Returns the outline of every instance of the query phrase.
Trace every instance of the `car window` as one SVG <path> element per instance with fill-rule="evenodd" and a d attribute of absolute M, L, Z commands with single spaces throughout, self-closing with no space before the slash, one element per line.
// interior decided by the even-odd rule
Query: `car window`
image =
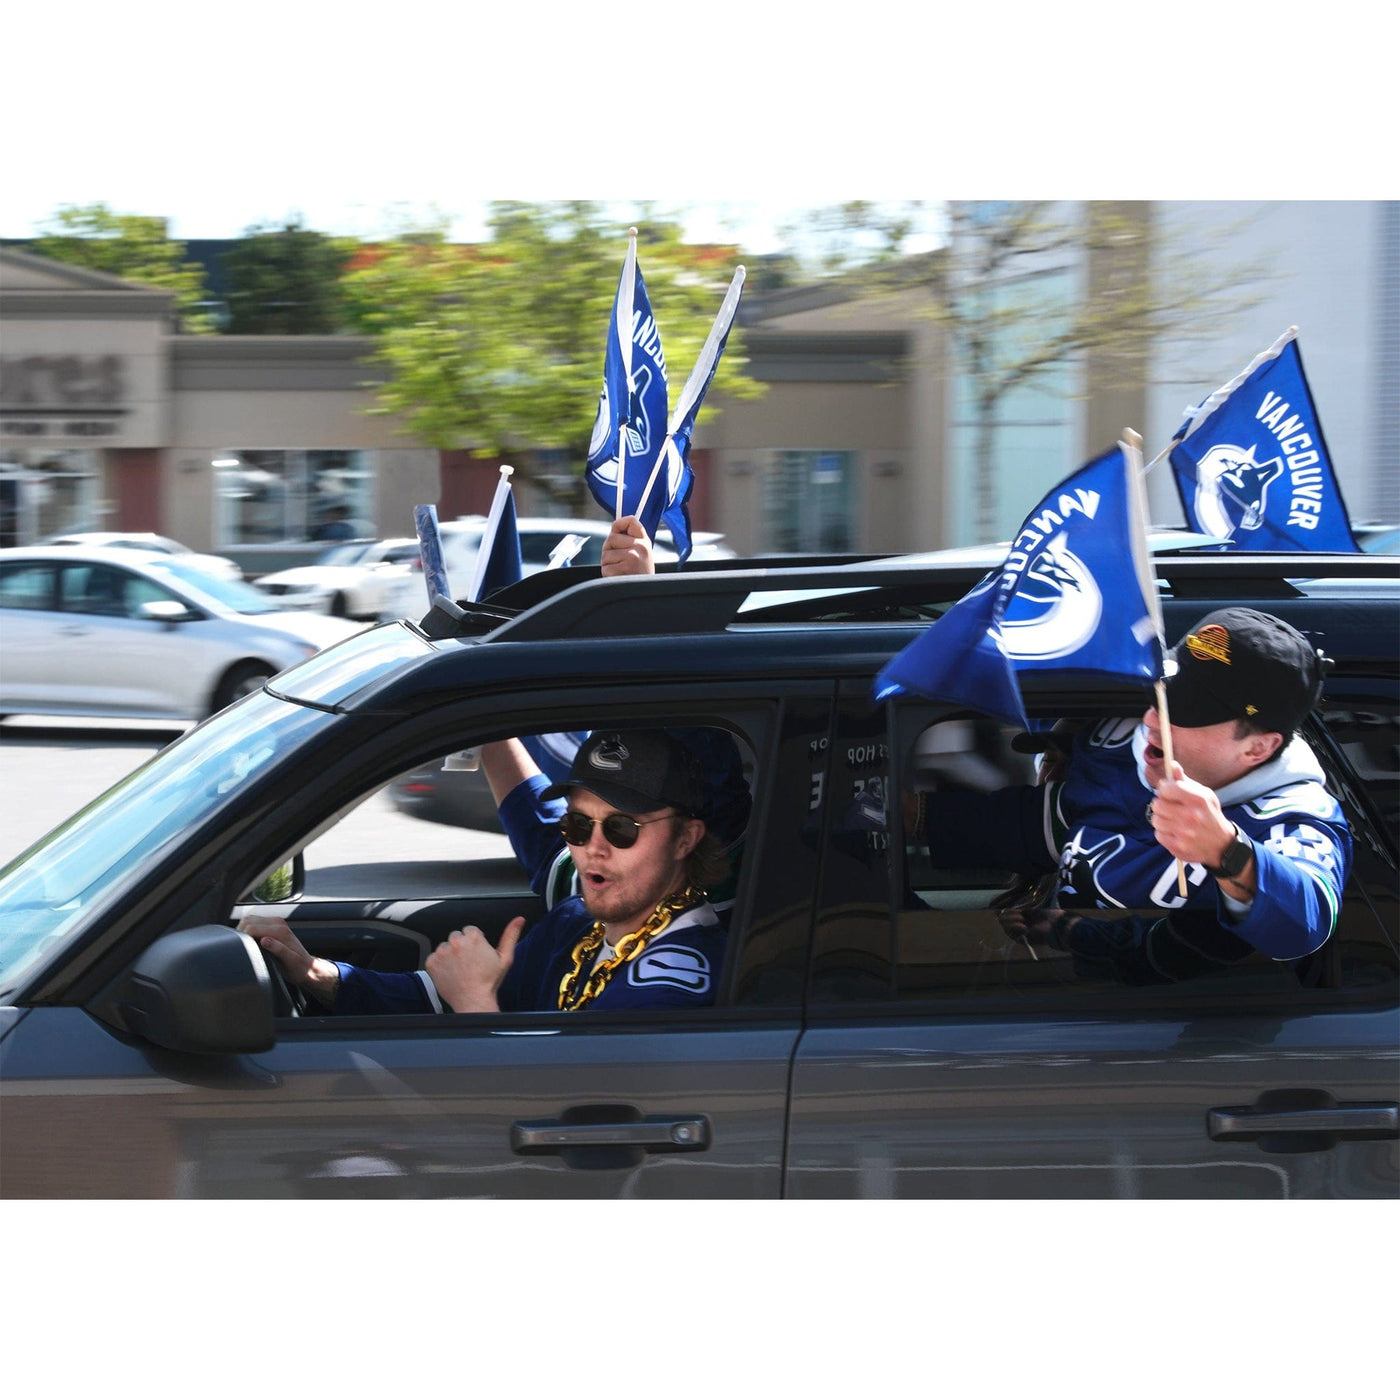
<path fill-rule="evenodd" d="M 1131 957 L 1099 962 L 1019 938 L 1025 920 L 1054 904 L 1055 875 L 1016 869 L 1014 860 L 974 866 L 935 860 L 912 829 L 919 789 L 988 793 L 1036 782 L 1035 760 L 1023 751 L 1025 735 L 984 718 L 963 716 L 933 723 L 931 706 L 896 706 L 892 724 L 867 702 L 851 699 L 843 706 L 831 766 L 822 896 L 813 965 L 813 995 L 819 1000 L 855 1000 L 951 1007 L 972 998 L 1098 1005 L 1146 995 L 1159 1001 L 1213 996 L 1291 1001 L 1396 983 L 1397 957 L 1384 911 L 1367 885 L 1396 878 L 1377 864 L 1376 852 L 1358 854 L 1333 937 L 1313 957 L 1282 963 L 1252 952 L 1236 963 L 1162 985 L 1139 985 Z M 1162 908 L 1093 911 L 1111 938 L 1132 939 L 1132 929 L 1163 920 Z"/>
<path fill-rule="evenodd" d="M 126 617 L 132 615 L 127 603 L 127 588 L 132 576 L 125 571 L 108 565 L 93 563 L 68 563 L 63 566 L 59 579 L 59 606 L 62 611 L 109 617 Z"/>
<path fill-rule="evenodd" d="M 54 608 L 54 565 L 46 561 L 8 561 L 0 565 L 0 607 L 17 609 L 40 610 Z"/>
<path fill-rule="evenodd" d="M 526 798 L 519 853 L 503 831 L 485 773 L 475 760 L 482 734 L 458 733 L 449 750 L 442 744 L 321 819 L 300 846 L 305 888 L 293 905 L 278 905 L 313 954 L 381 971 L 417 971 L 435 944 L 470 922 L 495 941 L 511 918 L 523 914 L 531 927 L 554 905 L 577 894 L 570 851 L 557 828 L 562 802 L 539 813 L 534 796 Z M 728 871 L 718 885 L 707 888 L 707 898 L 725 921 L 732 919 L 744 865 L 757 769 L 756 752 L 747 735 L 725 727 L 689 725 L 672 729 L 696 753 L 708 775 L 714 809 L 709 815 L 710 828 L 727 854 Z M 549 781 L 566 777 L 573 754 L 588 731 L 550 731 L 521 736 Z M 800 996 L 800 974 L 786 990 L 789 1005 Z M 773 989 L 758 986 L 749 999 L 762 1001 Z M 799 863 L 786 862 L 800 880 Z M 237 913 L 256 907 L 245 902 Z"/>
<path fill-rule="evenodd" d="M 0 930 L 0 990 L 12 986 L 23 969 L 54 947 L 96 907 L 123 894 L 129 880 L 139 878 L 160 849 L 187 836 L 243 794 L 244 787 L 276 772 L 277 760 L 318 728 L 332 725 L 332 716 L 258 693 L 192 731 L 133 772 L 0 871 L 0 904 L 7 912 Z"/>

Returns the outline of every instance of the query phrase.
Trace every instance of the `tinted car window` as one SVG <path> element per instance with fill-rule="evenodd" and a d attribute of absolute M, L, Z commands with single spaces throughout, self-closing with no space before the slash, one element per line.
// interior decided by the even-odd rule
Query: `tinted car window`
<path fill-rule="evenodd" d="M 1314 997 L 1327 990 L 1364 992 L 1396 981 L 1394 862 L 1380 842 L 1361 839 L 1366 814 L 1348 809 L 1356 844 L 1355 865 L 1333 938 L 1310 958 L 1281 963 L 1257 953 L 1230 967 L 1162 986 L 1136 987 L 1110 965 L 1095 965 L 1017 936 L 1027 913 L 1053 902 L 1054 878 L 990 864 L 976 868 L 947 868 L 931 860 L 926 845 L 910 833 L 914 796 L 920 787 L 983 792 L 1037 781 L 1034 760 L 1011 745 L 1018 732 L 974 716 L 927 723 L 931 713 L 914 704 L 902 707 L 892 732 L 879 712 L 852 696 L 841 707 L 831 759 L 822 894 L 813 963 L 812 992 L 818 1001 L 885 1001 L 951 1005 L 971 997 L 1095 1004 L 1131 999 L 1194 1001 L 1203 993 L 1272 1001 Z M 1103 922 L 1162 918 L 1162 909 L 1103 911 Z M 1384 734 L 1373 717 L 1348 720 L 1343 732 L 1356 744 L 1355 729 Z"/>
<path fill-rule="evenodd" d="M 124 617 L 129 615 L 126 597 L 127 585 L 132 576 L 121 570 L 101 564 L 77 563 L 65 565 L 60 575 L 59 586 L 60 607 L 64 611 L 111 617 Z"/>
<path fill-rule="evenodd" d="M 54 566 L 44 561 L 23 561 L 0 564 L 0 607 L 20 609 L 48 609 L 53 607 Z"/>

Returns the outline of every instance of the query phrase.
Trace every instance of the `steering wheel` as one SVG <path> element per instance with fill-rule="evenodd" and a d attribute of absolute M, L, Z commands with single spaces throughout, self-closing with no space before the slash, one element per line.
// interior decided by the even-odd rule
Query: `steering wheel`
<path fill-rule="evenodd" d="M 265 950 L 260 950 L 267 968 L 272 988 L 274 1018 L 297 1017 L 309 1014 L 309 1003 L 303 988 L 288 983 L 276 957 Z"/>

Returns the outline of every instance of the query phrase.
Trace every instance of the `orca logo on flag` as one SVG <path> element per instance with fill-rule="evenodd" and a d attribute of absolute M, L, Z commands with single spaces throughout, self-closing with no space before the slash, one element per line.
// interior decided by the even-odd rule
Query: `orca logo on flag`
<path fill-rule="evenodd" d="M 604 445 L 612 428 L 610 413 L 610 403 L 606 380 L 601 391 L 597 413 L 588 450 L 588 457 L 593 457 Z M 613 481 L 616 475 L 614 471 Z"/>
<path fill-rule="evenodd" d="M 1051 538 L 1032 559 L 1006 609 L 1000 626 L 1006 653 L 1011 659 L 1025 661 L 1048 660 L 1067 656 L 1081 649 L 1094 635 L 1103 611 L 1102 595 L 1090 570 L 1066 545 L 1064 532 Z"/>
<path fill-rule="evenodd" d="M 1200 528 L 1207 533 L 1231 539 L 1237 530 L 1255 530 L 1263 523 L 1268 485 L 1283 473 L 1283 462 L 1276 457 L 1262 464 L 1255 461 L 1255 446 L 1244 449 L 1229 444 L 1216 444 L 1201 458 L 1198 465 L 1194 509 Z"/>
<path fill-rule="evenodd" d="M 650 439 L 650 425 L 644 406 L 644 396 L 651 382 L 652 372 L 645 364 L 638 367 L 632 378 L 628 421 L 626 426 L 629 456 L 640 457 L 647 452 Z"/>
<path fill-rule="evenodd" d="M 638 458 L 646 455 L 651 437 L 650 424 L 643 397 L 650 386 L 653 372 L 648 366 L 642 365 L 633 373 L 629 409 L 629 418 L 623 430 L 626 434 L 628 458 Z M 589 449 L 590 458 L 602 449 L 614 427 L 611 418 L 609 393 L 605 382 L 601 394 Z M 615 456 L 591 469 L 593 477 L 601 482 L 615 486 L 618 478 L 618 460 Z"/>
<path fill-rule="evenodd" d="M 710 966 L 706 957 L 697 950 L 685 946 L 665 945 L 645 951 L 629 964 L 628 980 L 634 986 L 668 985 L 700 996 L 709 991 L 711 981 Z"/>

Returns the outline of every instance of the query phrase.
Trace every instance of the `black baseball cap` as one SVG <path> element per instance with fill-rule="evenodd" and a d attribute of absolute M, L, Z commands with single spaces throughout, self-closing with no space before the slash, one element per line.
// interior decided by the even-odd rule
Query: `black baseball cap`
<path fill-rule="evenodd" d="M 703 778 L 697 759 L 685 745 L 662 730 L 596 731 L 577 749 L 567 781 L 546 787 L 542 795 L 545 800 L 567 795 L 572 788 L 582 787 L 616 809 L 636 815 L 673 807 L 689 814 L 699 814 L 703 805 Z"/>
<path fill-rule="evenodd" d="M 1331 663 L 1297 630 L 1277 617 L 1248 608 L 1225 608 L 1206 614 L 1167 656 L 1176 662 L 1176 671 L 1165 683 L 1170 724 L 1185 728 L 1203 727 L 1231 720 L 1251 720 L 1264 729 L 1290 738 L 1321 696 L 1323 670 Z"/>

